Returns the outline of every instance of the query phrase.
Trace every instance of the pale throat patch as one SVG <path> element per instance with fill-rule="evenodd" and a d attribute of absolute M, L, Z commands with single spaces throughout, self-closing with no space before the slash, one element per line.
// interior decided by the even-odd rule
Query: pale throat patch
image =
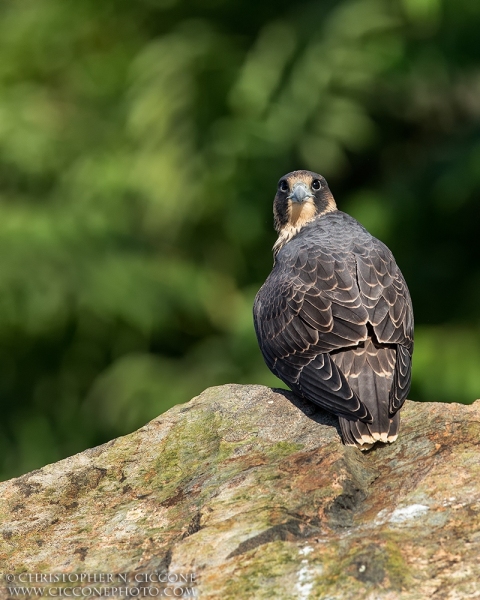
<path fill-rule="evenodd" d="M 333 202 L 333 206 L 329 206 L 321 213 L 317 213 L 317 208 L 312 199 L 309 199 L 302 203 L 289 203 L 288 212 L 288 223 L 279 231 L 279 236 L 273 247 L 274 254 L 276 253 L 295 235 L 308 223 L 321 214 L 335 210 L 336 206 Z"/>
<path fill-rule="evenodd" d="M 299 228 L 301 227 L 313 219 L 317 213 L 317 209 L 312 199 L 308 199 L 307 201 L 301 203 L 295 202 L 289 202 L 288 219 L 288 225 L 295 228 Z"/>

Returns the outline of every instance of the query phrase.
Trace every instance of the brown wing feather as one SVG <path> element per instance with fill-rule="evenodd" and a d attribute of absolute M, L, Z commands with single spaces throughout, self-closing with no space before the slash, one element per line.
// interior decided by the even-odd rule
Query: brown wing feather
<path fill-rule="evenodd" d="M 371 245 L 361 247 L 357 249 L 356 259 L 357 267 L 357 277 L 361 298 L 366 309 L 376 337 L 381 344 L 396 345 L 396 361 L 393 371 L 393 383 L 390 391 L 389 406 L 390 416 L 398 411 L 403 404 L 410 388 L 411 376 L 411 359 L 413 351 L 413 312 L 410 295 L 404 279 L 389 249 L 381 242 L 373 238 Z"/>
<path fill-rule="evenodd" d="M 348 252 L 331 251 L 329 246 L 312 243 L 314 239 L 294 239 L 282 249 L 272 272 L 256 297 L 254 308 L 255 327 L 262 352 L 269 368 L 294 390 L 328 410 L 348 418 L 372 422 L 371 408 L 360 398 L 354 384 L 349 385 L 352 375 L 349 369 L 362 369 L 359 365 L 360 356 L 344 357 L 344 362 L 340 365 L 337 353 L 356 346 L 374 335 L 374 343 L 397 349 L 396 352 L 374 352 L 366 358 L 369 368 L 380 377 L 382 371 L 389 382 L 389 400 L 381 400 L 389 405 L 390 417 L 401 407 L 409 388 L 413 345 L 413 319 L 410 296 L 402 275 L 387 247 L 361 229 L 362 240 Z M 346 236 L 352 235 L 351 230 L 343 230 Z"/>
<path fill-rule="evenodd" d="M 329 352 L 356 344 L 367 336 L 366 324 L 368 316 L 362 304 L 355 278 L 355 264 L 352 260 L 349 265 L 339 257 L 316 248 L 297 252 L 292 258 L 287 255 L 282 262 L 278 263 L 257 296 L 254 308 L 255 326 L 265 360 L 272 371 L 296 391 L 330 411 L 353 418 L 371 421 L 371 416 L 365 406 L 351 389 L 345 377 L 329 356 Z"/>

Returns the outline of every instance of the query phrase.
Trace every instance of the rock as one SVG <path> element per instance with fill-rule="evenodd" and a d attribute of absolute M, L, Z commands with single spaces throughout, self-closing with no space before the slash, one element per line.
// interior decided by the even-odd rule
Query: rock
<path fill-rule="evenodd" d="M 128 573 L 136 594 L 157 595 L 145 589 L 159 583 L 138 583 L 146 573 L 170 574 L 170 579 L 196 577 L 194 592 L 201 598 L 235 599 L 244 598 L 416 599 L 437 598 L 441 600 L 477 597 L 480 578 L 480 400 L 472 405 L 406 402 L 398 442 L 364 452 L 341 444 L 337 419 L 286 392 L 258 386 L 229 385 L 210 389 L 188 403 L 175 407 L 134 433 L 0 485 L 0 570 L 11 575 L 0 584 L 2 597 L 10 597 L 9 585 L 25 585 L 27 574 L 70 574 L 70 583 L 47 581 L 50 586 L 68 585 L 82 574 L 115 574 Z"/>

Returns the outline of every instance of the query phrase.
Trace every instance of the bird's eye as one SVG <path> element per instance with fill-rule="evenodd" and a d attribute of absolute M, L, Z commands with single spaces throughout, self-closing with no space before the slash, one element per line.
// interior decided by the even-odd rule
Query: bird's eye
<path fill-rule="evenodd" d="M 280 191 L 285 192 L 286 192 L 290 189 L 286 180 L 281 180 L 278 187 Z"/>
<path fill-rule="evenodd" d="M 316 191 L 320 190 L 322 186 L 320 180 L 316 179 L 314 180 L 313 181 L 311 185 L 312 189 L 312 190 Z"/>

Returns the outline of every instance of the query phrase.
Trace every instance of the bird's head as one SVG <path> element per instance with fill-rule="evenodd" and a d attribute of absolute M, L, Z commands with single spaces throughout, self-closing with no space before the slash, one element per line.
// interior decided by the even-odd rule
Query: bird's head
<path fill-rule="evenodd" d="M 323 176 L 309 171 L 299 170 L 287 174 L 279 180 L 277 191 L 274 201 L 274 224 L 279 237 L 273 249 L 277 251 L 305 225 L 318 216 L 336 210 L 336 203 Z"/>

